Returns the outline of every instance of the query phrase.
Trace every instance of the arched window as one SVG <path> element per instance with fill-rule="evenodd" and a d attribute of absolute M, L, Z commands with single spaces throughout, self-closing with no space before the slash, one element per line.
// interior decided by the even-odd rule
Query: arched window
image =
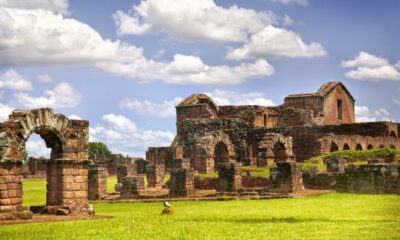
<path fill-rule="evenodd" d="M 367 147 L 368 151 L 369 150 L 373 149 L 373 145 L 369 144 Z"/>
<path fill-rule="evenodd" d="M 361 151 L 363 150 L 361 144 L 357 144 L 356 146 L 356 150 Z"/>
<path fill-rule="evenodd" d="M 334 142 L 332 142 L 331 145 L 330 152 L 334 152 L 339 150 L 339 149 L 336 143 Z"/>
<path fill-rule="evenodd" d="M 350 148 L 348 144 L 346 142 L 343 147 L 343 150 L 350 150 Z"/>

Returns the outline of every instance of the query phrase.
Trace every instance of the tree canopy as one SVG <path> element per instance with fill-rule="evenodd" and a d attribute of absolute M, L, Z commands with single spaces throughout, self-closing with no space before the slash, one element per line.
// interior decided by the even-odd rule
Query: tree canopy
<path fill-rule="evenodd" d="M 101 142 L 89 142 L 88 148 L 89 154 L 90 156 L 99 155 L 104 155 L 106 156 L 111 154 L 111 152 L 108 148 L 107 145 Z"/>

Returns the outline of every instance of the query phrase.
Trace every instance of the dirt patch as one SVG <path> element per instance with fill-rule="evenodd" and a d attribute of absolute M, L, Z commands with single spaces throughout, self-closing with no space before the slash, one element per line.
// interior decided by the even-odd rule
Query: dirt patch
<path fill-rule="evenodd" d="M 0 221 L 0 226 L 3 225 L 24 224 L 36 223 L 57 222 L 67 221 L 88 220 L 92 220 L 108 218 L 113 218 L 112 216 L 96 215 L 76 215 L 62 216 L 54 215 L 38 214 L 34 214 L 32 219 L 26 220 L 16 219 L 18 220 L 6 220 Z"/>

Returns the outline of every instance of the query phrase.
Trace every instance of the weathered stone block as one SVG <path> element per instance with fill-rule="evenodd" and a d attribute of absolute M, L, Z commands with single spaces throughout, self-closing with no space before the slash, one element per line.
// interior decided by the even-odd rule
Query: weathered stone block
<path fill-rule="evenodd" d="M 241 188 L 242 188 L 241 167 L 242 166 L 232 163 L 222 163 L 218 164 L 218 188 L 217 190 L 221 192 L 226 192 L 235 191 Z"/>

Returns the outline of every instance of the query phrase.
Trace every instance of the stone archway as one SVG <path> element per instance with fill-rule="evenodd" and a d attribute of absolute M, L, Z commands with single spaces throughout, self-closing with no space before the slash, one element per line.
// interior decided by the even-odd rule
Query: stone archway
<path fill-rule="evenodd" d="M 357 144 L 355 148 L 355 150 L 360 151 L 364 150 L 363 149 L 361 145 L 362 144 Z"/>
<path fill-rule="evenodd" d="M 217 157 L 222 159 L 226 162 L 234 162 L 236 158 L 235 155 L 235 150 L 234 146 L 231 142 L 228 135 L 221 131 L 214 132 L 205 134 L 197 140 L 194 152 L 195 151 L 193 164 L 194 170 L 204 173 L 210 173 L 216 171 L 217 166 L 215 164 L 218 160 L 214 159 Z"/>
<path fill-rule="evenodd" d="M 345 143 L 343 147 L 343 150 L 350 150 L 350 148 L 349 144 Z"/>
<path fill-rule="evenodd" d="M 339 150 L 338 145 L 334 142 L 331 143 L 330 152 L 340 151 Z"/>
<path fill-rule="evenodd" d="M 214 171 L 216 171 L 219 163 L 229 163 L 229 154 L 227 146 L 222 142 L 220 142 L 216 144 L 214 151 Z"/>
<path fill-rule="evenodd" d="M 0 195 L 0 212 L 14 212 L 21 208 L 22 202 L 22 161 L 25 148 L 25 143 L 33 132 L 37 134 L 45 141 L 47 147 L 51 148 L 51 153 L 47 168 L 47 189 L 46 206 L 61 206 L 70 208 L 71 212 L 76 213 L 82 213 L 87 212 L 88 196 L 88 121 L 82 120 L 71 120 L 60 114 L 54 114 L 53 110 L 49 108 L 44 108 L 27 111 L 17 110 L 13 111 L 6 122 L 0 124 L 0 165 L 1 189 L 9 194 Z"/>
<path fill-rule="evenodd" d="M 372 144 L 368 144 L 367 149 L 370 150 L 374 148 Z"/>
<path fill-rule="evenodd" d="M 257 166 L 266 166 L 268 163 L 285 162 L 294 160 L 294 157 L 292 149 L 292 137 L 286 137 L 281 134 L 275 133 L 267 133 L 262 139 L 258 145 L 259 154 L 261 151 L 265 154 L 261 155 L 261 153 L 258 157 Z"/>

